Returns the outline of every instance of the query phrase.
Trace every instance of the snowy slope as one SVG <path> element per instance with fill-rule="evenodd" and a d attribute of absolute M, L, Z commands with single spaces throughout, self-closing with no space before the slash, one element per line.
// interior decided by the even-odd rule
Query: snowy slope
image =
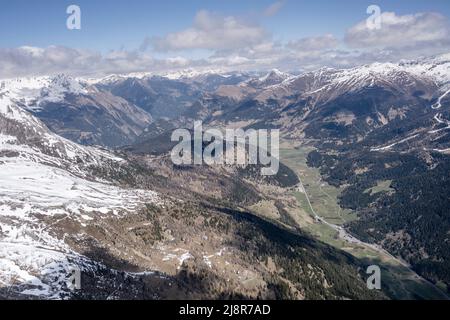
<path fill-rule="evenodd" d="M 146 72 L 123 74 L 114 74 L 99 78 L 95 78 L 83 79 L 82 82 L 90 85 L 97 84 L 102 84 L 106 85 L 122 81 L 129 79 L 143 79 L 155 77 L 160 77 L 165 78 L 171 80 L 189 80 L 195 78 L 204 77 L 210 75 L 220 75 L 226 77 L 230 76 L 230 73 L 222 69 L 184 69 L 182 70 L 166 72 Z"/>
<path fill-rule="evenodd" d="M 63 101 L 66 94 L 72 94 L 76 95 L 88 93 L 87 84 L 83 79 L 77 79 L 64 75 L 59 75 L 52 77 L 46 76 L 10 79 L 0 80 L 0 94 L 4 94 L 14 101 L 21 103 L 33 111 L 40 111 L 40 105 L 46 102 L 58 102 Z"/>
<path fill-rule="evenodd" d="M 32 113 L 47 125 L 53 131 L 75 142 L 90 145 L 100 145 L 114 147 L 128 144 L 132 142 L 152 120 L 150 115 L 143 110 L 131 103 L 106 91 L 101 91 L 97 87 L 89 85 L 88 81 L 80 78 L 73 78 L 64 74 L 50 77 L 41 77 L 0 80 L 0 93 L 3 97 L 2 100 L 9 99 L 10 104 L 15 104 Z"/>
<path fill-rule="evenodd" d="M 276 84 L 278 84 L 288 79 L 293 77 L 293 76 L 287 73 L 282 72 L 277 69 L 273 69 L 265 75 L 264 76 L 259 78 L 258 81 L 259 81 L 261 85 L 267 85 L 265 86 Z"/>
<path fill-rule="evenodd" d="M 94 177 L 86 171 L 86 167 L 119 164 L 125 161 L 105 151 L 78 145 L 50 132 L 40 121 L 18 106 L 16 100 L 4 94 L 0 96 L 0 288 L 16 294 L 52 298 L 61 298 L 70 293 L 66 283 L 71 267 L 85 268 L 96 264 L 73 250 L 64 241 L 64 237 L 53 232 L 52 225 L 64 219 L 83 225 L 96 218 L 104 216 L 131 214 L 144 203 L 160 203 L 156 193 L 148 190 L 133 190 L 123 189 L 99 178 Z"/>
<path fill-rule="evenodd" d="M 6 95 L 0 96 L 0 141 L 4 150 L 23 151 L 22 156 L 37 162 L 45 162 L 72 170 L 77 170 L 77 166 L 73 166 L 73 162 L 82 163 L 86 165 L 92 164 L 99 165 L 106 159 L 110 160 L 121 161 L 119 158 L 102 150 L 91 147 L 81 146 L 50 132 L 44 124 L 22 108 L 17 105 L 17 103 Z"/>
<path fill-rule="evenodd" d="M 432 92 L 431 98 L 437 98 L 446 92 L 450 87 L 450 54 L 431 58 L 427 58 L 411 61 L 402 61 L 398 63 L 375 63 L 347 69 L 322 68 L 312 72 L 304 73 L 298 76 L 288 78 L 280 83 L 270 87 L 259 93 L 257 97 L 258 100 L 265 100 L 275 97 L 279 98 L 301 93 L 304 96 L 312 96 L 321 101 L 327 101 L 345 93 L 351 92 L 355 92 L 363 88 L 378 86 L 391 89 L 406 94 L 411 94 L 411 91 L 419 88 L 426 92 Z"/>

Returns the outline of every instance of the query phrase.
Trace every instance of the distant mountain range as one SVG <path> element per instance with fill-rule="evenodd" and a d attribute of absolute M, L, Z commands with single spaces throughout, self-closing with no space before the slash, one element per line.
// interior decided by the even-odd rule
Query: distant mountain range
<path fill-rule="evenodd" d="M 148 74 L 112 76 L 99 79 L 76 79 L 66 76 L 27 78 L 1 81 L 2 91 L 37 116 L 54 132 L 79 143 L 104 145 L 114 147 L 133 143 L 152 121 L 160 119 L 201 118 L 227 122 L 237 120 L 259 122 L 266 121 L 296 133 L 300 126 L 314 126 L 314 117 L 326 121 L 318 126 L 340 126 L 344 128 L 355 121 L 360 123 L 359 127 L 364 131 L 406 114 L 413 104 L 434 105 L 437 114 L 439 103 L 448 99 L 450 56 L 444 55 L 439 57 L 398 63 L 377 63 L 356 68 L 339 70 L 326 68 L 296 76 L 273 70 L 262 76 L 255 73 L 208 71 L 202 73 L 191 70 L 175 74 L 157 75 Z M 361 99 L 361 91 L 367 100 L 371 94 L 381 101 L 375 108 L 343 107 L 338 104 L 343 100 Z M 445 125 L 447 120 L 439 113 L 438 117 Z"/>

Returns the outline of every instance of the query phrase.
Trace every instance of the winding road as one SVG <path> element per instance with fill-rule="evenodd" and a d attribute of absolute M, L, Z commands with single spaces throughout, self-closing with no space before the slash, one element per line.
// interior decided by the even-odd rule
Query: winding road
<path fill-rule="evenodd" d="M 441 293 L 443 297 L 449 299 L 448 295 L 444 292 L 438 287 L 431 282 L 417 274 L 411 267 L 408 263 L 396 257 L 384 249 L 380 246 L 376 244 L 368 243 L 360 240 L 349 233 L 341 226 L 333 224 L 327 221 L 316 212 L 313 207 L 308 194 L 307 190 L 304 185 L 301 178 L 298 173 L 296 174 L 299 180 L 299 184 L 304 193 L 306 199 L 309 207 L 311 211 L 314 215 L 316 222 L 322 223 L 327 226 L 338 232 L 339 238 L 349 243 L 359 245 L 375 251 L 382 255 L 386 256 L 399 264 L 404 267 L 411 272 L 416 279 L 424 282 L 431 286 L 436 290 Z M 292 168 L 294 172 L 297 172 L 294 167 Z"/>

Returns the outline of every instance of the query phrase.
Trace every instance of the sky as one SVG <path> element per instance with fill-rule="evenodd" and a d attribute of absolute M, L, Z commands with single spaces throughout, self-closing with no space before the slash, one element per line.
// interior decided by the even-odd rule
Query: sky
<path fill-rule="evenodd" d="M 0 78 L 59 73 L 67 73 L 77 75 L 104 75 L 112 73 L 167 71 L 190 68 L 203 69 L 212 68 L 234 70 L 263 70 L 277 68 L 286 71 L 298 71 L 314 69 L 325 66 L 342 68 L 367 63 L 408 59 L 450 52 L 450 6 L 447 0 L 257 0 L 166 0 L 162 1 L 142 0 L 42 0 L 38 1 L 20 0 L 10 1 L 0 0 Z M 77 5 L 81 11 L 80 30 L 68 30 L 66 22 L 70 15 L 66 11 L 69 5 Z M 367 12 L 369 5 L 376 5 L 380 11 L 379 18 L 374 16 L 375 11 Z"/>

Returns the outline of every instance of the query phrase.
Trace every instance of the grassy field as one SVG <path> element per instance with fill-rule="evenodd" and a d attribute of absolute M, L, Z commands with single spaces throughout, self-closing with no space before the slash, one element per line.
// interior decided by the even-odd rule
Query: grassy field
<path fill-rule="evenodd" d="M 365 193 L 374 194 L 382 192 L 387 192 L 395 190 L 390 187 L 392 180 L 384 180 L 382 181 L 378 181 L 377 185 L 364 191 Z"/>
<path fill-rule="evenodd" d="M 324 242 L 349 253 L 367 262 L 368 265 L 373 264 L 379 265 L 382 270 L 382 289 L 391 297 L 397 299 L 443 299 L 448 298 L 434 286 L 422 279 L 395 259 L 369 247 L 349 242 L 339 238 L 336 230 L 326 224 L 316 220 L 314 212 L 329 223 L 336 225 L 342 225 L 357 218 L 356 213 L 349 210 L 343 210 L 338 203 L 338 197 L 341 190 L 329 185 L 321 179 L 318 169 L 308 167 L 306 163 L 308 153 L 314 149 L 307 147 L 295 148 L 285 141 L 280 150 L 281 161 L 297 173 L 302 182 L 304 190 L 300 187 L 293 192 L 299 206 L 297 212 L 300 216 L 297 220 L 310 221 L 301 227 L 316 238 Z M 390 181 L 381 181 L 378 185 L 367 191 L 374 192 L 390 191 Z M 311 205 L 310 207 L 306 194 L 309 198 Z"/>
<path fill-rule="evenodd" d="M 333 224 L 340 225 L 353 220 L 357 218 L 356 214 L 348 210 L 343 210 L 338 204 L 337 198 L 340 192 L 339 189 L 329 185 L 321 180 L 319 171 L 315 168 L 311 168 L 306 165 L 306 160 L 307 154 L 313 149 L 309 148 L 303 148 L 301 149 L 284 149 L 280 150 L 280 155 L 282 162 L 295 170 L 301 179 L 304 187 L 307 191 L 312 205 L 316 213 L 327 221 Z M 308 204 L 301 201 L 300 202 L 310 210 Z M 301 195 L 298 199 L 301 200 Z"/>

